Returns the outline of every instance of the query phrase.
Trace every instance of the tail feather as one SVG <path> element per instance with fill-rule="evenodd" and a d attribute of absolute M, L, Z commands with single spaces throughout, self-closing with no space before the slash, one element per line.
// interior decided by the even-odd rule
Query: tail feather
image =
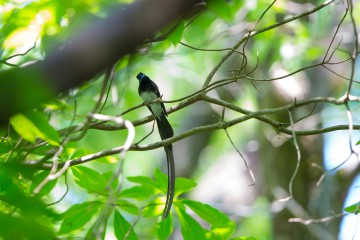
<path fill-rule="evenodd" d="M 172 128 L 165 115 L 163 115 L 159 118 L 156 118 L 156 120 L 158 127 L 159 133 L 162 140 L 163 138 L 163 140 L 171 137 L 174 136 L 174 133 Z"/>
<path fill-rule="evenodd" d="M 167 159 L 168 182 L 167 195 L 166 199 L 165 208 L 163 218 L 167 218 L 168 215 L 171 209 L 171 207 L 173 202 L 175 186 L 175 169 L 174 158 L 173 154 L 172 145 L 169 145 L 164 147 L 166 153 Z"/>
<path fill-rule="evenodd" d="M 164 213 L 162 218 L 167 218 L 168 215 L 171 209 L 172 204 L 174 196 L 175 184 L 175 168 L 174 157 L 172 148 L 171 144 L 164 147 L 165 153 L 166 151 L 167 160 L 168 182 L 167 194 Z M 174 134 L 173 130 L 165 115 L 161 115 L 160 119 L 156 118 L 157 123 L 160 136 L 162 140 L 172 137 Z"/>

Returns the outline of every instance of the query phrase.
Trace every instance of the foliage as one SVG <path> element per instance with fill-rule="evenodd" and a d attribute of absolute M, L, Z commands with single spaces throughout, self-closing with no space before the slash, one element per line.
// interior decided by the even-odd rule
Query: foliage
<path fill-rule="evenodd" d="M 330 227 L 314 225 L 310 231 L 301 226 L 292 231 L 282 229 L 289 222 L 309 223 L 303 217 L 311 218 L 310 223 L 327 222 L 326 213 L 343 211 L 352 214 L 358 214 L 359 203 L 344 207 L 346 194 L 360 167 L 340 168 L 354 157 L 358 158 L 357 139 L 352 139 L 354 130 L 360 129 L 356 116 L 359 100 L 355 69 L 358 53 L 358 16 L 353 14 L 360 5 L 348 1 L 342 5 L 337 0 L 314 4 L 282 1 L 230 1 L 206 0 L 150 39 L 145 40 L 135 53 L 121 58 L 111 70 L 82 85 L 25 112 L 12 115 L 7 126 L 1 128 L 0 159 L 0 239 L 50 239 L 54 238 L 117 239 L 168 239 L 181 232 L 183 239 L 277 239 L 277 235 L 288 236 L 329 236 L 335 238 L 339 231 L 339 221 Z M 112 6 L 131 4 L 132 1 L 2 1 L 0 41 L 0 72 L 16 68 L 45 58 L 98 19 L 105 18 Z M 167 175 L 161 171 L 164 163 L 159 161 L 165 154 L 160 150 L 166 143 L 159 141 L 151 119 L 137 94 L 136 74 L 141 70 L 158 83 L 166 106 L 170 107 L 169 118 L 177 135 L 169 141 L 174 144 L 177 172 L 176 184 L 174 204 L 170 216 L 162 220 L 167 188 Z M 350 152 L 348 157 L 333 169 L 327 168 L 321 152 L 329 151 L 323 141 L 329 134 L 339 130 L 345 130 L 351 146 L 340 150 Z M 134 125 L 136 130 L 135 141 L 129 139 Z M 254 209 L 245 213 L 241 210 L 244 205 Z M 230 165 L 225 173 L 220 170 Z M 104 115 L 117 116 L 104 119 Z M 32 94 L 25 91 L 17 94 Z"/>

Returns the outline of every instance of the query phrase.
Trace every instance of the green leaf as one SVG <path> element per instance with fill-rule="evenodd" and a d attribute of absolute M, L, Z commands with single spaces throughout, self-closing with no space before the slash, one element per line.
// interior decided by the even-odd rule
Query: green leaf
<path fill-rule="evenodd" d="M 102 206 L 101 212 L 97 217 L 96 221 L 92 224 L 90 228 L 87 228 L 87 232 L 85 238 L 85 240 L 95 239 L 99 239 L 99 235 L 101 232 L 101 239 L 105 239 L 106 231 L 106 229 L 110 216 L 114 209 L 112 205 L 107 203 Z"/>
<path fill-rule="evenodd" d="M 252 237 L 240 236 L 242 237 L 239 237 L 231 238 L 231 240 L 260 240 L 258 238 Z"/>
<path fill-rule="evenodd" d="M 186 213 L 184 206 L 180 203 L 175 201 L 174 205 L 180 222 L 182 236 L 183 236 L 184 240 L 195 240 L 193 239 L 200 240 L 205 240 L 206 238 L 206 232 L 196 220 Z"/>
<path fill-rule="evenodd" d="M 103 178 L 107 180 L 107 184 L 113 177 L 114 173 L 113 171 L 110 171 L 102 174 Z M 112 189 L 114 189 L 115 190 L 118 185 L 118 179 L 117 177 L 112 181 L 111 185 Z"/>
<path fill-rule="evenodd" d="M 210 234 L 213 239 L 228 239 L 232 236 L 235 231 L 236 227 L 236 225 L 234 222 L 230 222 L 228 226 L 220 227 L 211 227 L 211 231 Z"/>
<path fill-rule="evenodd" d="M 114 213 L 114 229 L 115 235 L 117 239 L 125 239 L 126 235 L 128 240 L 134 240 L 139 239 L 133 229 L 131 229 L 130 231 L 131 226 L 126 220 L 120 213 L 119 211 L 115 210 Z"/>
<path fill-rule="evenodd" d="M 178 196 L 184 193 L 189 191 L 197 185 L 195 181 L 196 180 L 184 178 L 176 178 L 175 183 L 175 196 Z"/>
<path fill-rule="evenodd" d="M 0 235 L 0 239 L 56 239 L 56 235 L 48 229 L 42 225 L 30 218 L 24 218 L 17 216 L 14 214 L 11 215 L 0 212 L 0 224 L 1 228 Z"/>
<path fill-rule="evenodd" d="M 183 38 L 194 46 L 199 46 L 204 44 L 204 39 L 210 39 L 212 35 L 212 31 L 208 31 L 213 28 L 213 24 L 217 18 L 217 16 L 210 11 L 204 11 L 200 16 L 196 18 L 196 21 L 193 21 L 189 27 L 187 27 L 183 34 Z M 197 37 L 199 36 L 203 36 L 201 38 Z"/>
<path fill-rule="evenodd" d="M 168 38 L 175 46 L 181 41 L 184 29 L 184 21 L 180 21 L 173 31 L 167 36 L 167 40 Z"/>
<path fill-rule="evenodd" d="M 102 202 L 98 201 L 90 201 L 92 202 L 87 202 L 80 204 L 76 204 L 71 207 L 65 212 L 63 214 L 63 219 L 64 219 L 61 225 L 59 232 L 59 234 L 67 233 L 80 228 L 84 226 L 86 223 L 90 221 L 92 217 L 96 214 L 103 204 Z"/>
<path fill-rule="evenodd" d="M 180 201 L 192 209 L 196 214 L 209 223 L 214 226 L 220 227 L 225 226 L 232 222 L 226 215 L 215 208 L 207 204 L 203 204 L 203 203 L 187 199 L 182 199 L 184 200 Z"/>
<path fill-rule="evenodd" d="M 106 178 L 102 175 L 96 171 L 90 168 L 82 166 L 75 166 L 71 168 L 71 169 L 74 176 L 74 179 L 78 186 L 79 186 L 85 189 L 90 193 L 97 193 L 103 195 L 107 195 L 107 192 L 105 188 L 108 182 Z"/>
<path fill-rule="evenodd" d="M 46 141 L 50 144 L 54 146 L 59 146 L 59 136 L 57 132 L 48 122 L 44 114 L 36 111 L 28 111 L 22 114 L 17 114 L 10 118 L 10 122 L 15 131 L 22 137 L 26 140 L 33 143 L 35 142 L 36 136 Z"/>
<path fill-rule="evenodd" d="M 0 155 L 6 153 L 8 153 L 10 151 L 11 147 L 8 141 L 2 141 L 4 142 L 0 142 Z"/>
<path fill-rule="evenodd" d="M 356 203 L 345 208 L 343 210 L 350 213 L 358 213 L 360 209 L 360 202 Z"/>
<path fill-rule="evenodd" d="M 112 164 L 117 163 L 119 159 L 117 157 L 113 156 L 105 156 L 103 157 L 102 157 L 98 159 L 97 158 L 97 162 L 107 164 Z"/>
<path fill-rule="evenodd" d="M 125 200 L 120 199 L 116 201 L 116 205 L 123 210 L 129 213 L 134 215 L 138 215 L 139 213 L 139 208 L 134 204 L 130 202 Z"/>
<path fill-rule="evenodd" d="M 33 192 L 34 189 L 49 175 L 50 171 L 48 170 L 44 170 L 36 175 L 33 180 L 30 187 L 30 191 Z M 54 188 L 57 182 L 57 179 L 53 180 L 52 180 L 47 183 L 36 196 L 39 197 L 46 195 Z"/>
<path fill-rule="evenodd" d="M 144 176 L 137 176 L 135 177 L 127 177 L 127 178 L 130 182 L 137 183 L 143 186 L 154 190 L 154 192 L 158 190 L 161 190 L 161 184 L 160 186 L 159 182 L 156 182 L 152 179 L 148 177 Z"/>
<path fill-rule="evenodd" d="M 68 143 L 63 154 L 67 159 L 73 159 L 82 157 L 86 155 L 88 155 L 92 153 L 90 149 L 85 148 L 81 147 L 81 148 L 74 142 Z"/>
<path fill-rule="evenodd" d="M 143 217 L 156 217 L 162 214 L 164 210 L 165 206 L 165 197 L 161 198 L 157 198 L 153 200 L 148 202 L 146 206 L 142 208 L 142 213 L 141 213 Z"/>
<path fill-rule="evenodd" d="M 183 203 L 189 207 L 199 216 L 206 221 L 211 224 L 211 232 L 210 234 L 214 236 L 215 239 L 226 239 L 228 238 L 234 233 L 236 225 L 235 222 L 231 221 L 226 215 L 215 208 L 207 204 L 199 203 L 201 202 L 194 201 L 187 199 L 185 199 L 181 201 Z"/>
<path fill-rule="evenodd" d="M 120 193 L 119 197 L 124 198 L 131 198 L 140 200 L 144 200 L 149 198 L 156 193 L 149 188 L 142 186 L 135 186 L 124 190 Z"/>
<path fill-rule="evenodd" d="M 206 3 L 207 7 L 221 18 L 225 20 L 229 21 L 233 20 L 233 15 L 230 7 L 226 1 L 224 0 L 206 0 Z"/>
<path fill-rule="evenodd" d="M 95 227 L 97 223 L 94 223 L 87 231 L 86 235 L 84 239 L 86 240 L 95 239 L 99 239 L 97 235 L 98 231 L 94 230 L 94 226 Z M 104 240 L 106 235 L 106 229 L 108 221 L 104 221 L 104 223 L 101 227 L 105 230 L 101 231 L 101 239 Z"/>
<path fill-rule="evenodd" d="M 54 99 L 49 101 L 48 101 L 45 103 L 43 105 L 44 108 L 50 110 L 62 110 L 68 108 L 68 106 L 65 101 Z"/>
<path fill-rule="evenodd" d="M 172 221 L 172 214 L 170 214 L 166 219 L 162 219 L 161 221 L 157 223 L 157 227 L 156 228 L 158 239 L 163 240 L 164 240 L 168 239 L 171 234 L 173 230 Z"/>
<path fill-rule="evenodd" d="M 166 194 L 167 190 L 167 188 L 168 176 L 162 172 L 157 168 L 155 169 L 154 178 L 155 176 L 155 181 L 161 191 L 165 194 Z"/>
<path fill-rule="evenodd" d="M 14 211 L 12 215 L 18 216 L 22 219 L 32 221 L 39 218 L 44 219 L 47 217 L 58 217 L 58 215 L 56 214 L 48 207 L 45 204 L 41 199 L 32 197 L 23 190 L 27 190 L 24 179 L 31 176 L 29 169 L 19 163 L 11 162 L 4 163 L 0 162 L 0 212 L 5 212 Z M 3 227 L 0 227 L 0 233 Z"/>

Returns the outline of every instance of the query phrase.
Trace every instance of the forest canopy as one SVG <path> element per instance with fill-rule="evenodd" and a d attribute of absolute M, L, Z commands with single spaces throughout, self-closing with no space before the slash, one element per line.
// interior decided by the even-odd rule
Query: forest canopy
<path fill-rule="evenodd" d="M 42 0 L 35 1 L 3 0 L 0 7 L 0 107 L 1 111 L 0 172 L 0 238 L 9 239 L 235 239 L 355 239 L 359 236 L 357 215 L 360 201 L 358 197 L 360 124 L 358 116 L 360 98 L 358 70 L 360 6 L 356 1 L 344 0 L 310 1 L 265 1 L 215 0 L 195 1 L 165 0 L 132 1 L 127 0 L 107 1 L 92 0 L 68 1 Z M 162 218 L 168 190 L 168 173 L 164 148 L 172 144 L 176 172 L 174 202 L 167 218 Z M 136 78 L 140 71 L 150 77 L 160 89 L 159 98 L 144 103 L 138 92 L 139 82 Z M 165 139 L 157 133 L 159 124 L 147 107 L 164 104 L 168 120 L 174 131 L 174 136 Z"/>

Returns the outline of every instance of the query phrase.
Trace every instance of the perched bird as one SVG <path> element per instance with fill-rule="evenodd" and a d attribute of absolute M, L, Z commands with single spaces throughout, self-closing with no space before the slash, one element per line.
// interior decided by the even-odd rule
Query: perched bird
<path fill-rule="evenodd" d="M 148 108 L 151 112 L 155 119 L 157 123 L 159 133 L 162 140 L 170 138 L 174 135 L 173 129 L 167 119 L 167 114 L 163 103 L 159 102 L 149 103 L 150 102 L 157 99 L 161 98 L 161 96 L 157 85 L 147 76 L 141 72 L 136 76 L 139 81 L 139 86 L 138 91 L 139 95 L 145 103 L 148 103 L 147 105 Z M 167 159 L 168 181 L 168 185 L 167 194 L 164 213 L 162 218 L 167 218 L 170 211 L 174 196 L 175 182 L 175 166 L 172 145 L 163 146 L 166 153 Z"/>

